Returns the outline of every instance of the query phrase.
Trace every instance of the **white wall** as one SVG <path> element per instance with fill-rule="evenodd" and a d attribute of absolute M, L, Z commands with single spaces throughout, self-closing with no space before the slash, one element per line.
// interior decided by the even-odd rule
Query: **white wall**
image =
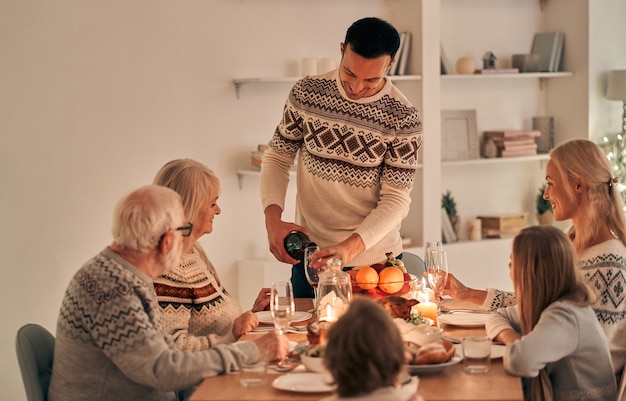
<path fill-rule="evenodd" d="M 362 16 L 377 15 L 385 17 L 382 0 L 318 0 L 314 2 L 285 0 L 81 1 L 3 0 L 0 4 L 0 181 L 2 188 L 0 242 L 2 327 L 0 335 L 0 386 L 5 400 L 25 400 L 14 351 L 14 336 L 18 327 L 28 322 L 38 322 L 54 333 L 60 300 L 71 276 L 86 260 L 110 243 L 110 216 L 115 202 L 127 191 L 150 182 L 160 166 L 173 158 L 186 157 L 197 159 L 214 169 L 222 181 L 221 214 L 215 221 L 215 232 L 202 242 L 228 288 L 237 293 L 236 260 L 266 255 L 264 224 L 256 182 L 248 178 L 240 191 L 235 170 L 248 167 L 249 151 L 268 141 L 278 121 L 290 85 L 245 86 L 238 101 L 231 80 L 235 77 L 285 75 L 292 63 L 302 57 L 339 57 L 339 45 L 349 24 Z"/>
<path fill-rule="evenodd" d="M 409 29 L 410 21 L 406 13 L 396 12 L 415 0 L 188 0 L 181 2 L 157 0 L 72 1 L 5 0 L 0 3 L 0 183 L 2 189 L 0 239 L 1 268 L 0 302 L 3 312 L 0 339 L 0 383 L 5 400 L 25 400 L 14 352 L 14 336 L 19 325 L 37 321 L 54 333 L 59 305 L 68 282 L 78 267 L 110 242 L 110 218 L 114 203 L 127 191 L 150 182 L 157 169 L 172 158 L 187 157 L 197 159 L 214 169 L 222 181 L 221 205 L 223 213 L 215 219 L 215 233 L 201 240 L 227 287 L 237 293 L 236 260 L 263 257 L 267 254 L 262 213 L 254 178 L 247 178 L 239 189 L 235 170 L 248 166 L 249 153 L 257 144 L 267 142 L 279 118 L 289 84 L 244 86 L 238 101 L 231 81 L 233 77 L 285 75 L 300 57 L 339 57 L 338 48 L 348 24 L 363 16 L 376 15 L 398 21 L 400 29 Z"/>

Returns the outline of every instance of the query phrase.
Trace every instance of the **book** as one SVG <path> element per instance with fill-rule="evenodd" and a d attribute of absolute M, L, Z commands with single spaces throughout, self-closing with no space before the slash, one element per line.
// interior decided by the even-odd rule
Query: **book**
<path fill-rule="evenodd" d="M 496 146 L 503 148 L 512 148 L 517 147 L 532 146 L 536 147 L 537 145 L 535 138 L 531 137 L 520 137 L 512 139 L 496 138 L 490 138 L 491 142 L 492 140 Z"/>
<path fill-rule="evenodd" d="M 450 62 L 446 55 L 442 44 L 440 44 L 440 48 L 441 68 L 441 72 L 440 70 L 441 75 L 454 74 L 454 70 L 451 63 Z"/>
<path fill-rule="evenodd" d="M 508 140 L 512 138 L 526 138 L 530 137 L 533 138 L 541 136 L 541 131 L 537 130 L 493 130 L 491 131 L 484 131 L 483 135 L 487 139 L 503 138 Z"/>
<path fill-rule="evenodd" d="M 393 64 L 388 72 L 388 75 L 398 75 L 399 67 L 403 50 L 404 44 L 406 37 L 407 33 L 405 32 L 401 32 L 400 35 L 400 44 L 395 56 L 395 63 Z"/>
<path fill-rule="evenodd" d="M 514 74 L 519 73 L 519 69 L 517 68 L 502 68 L 498 69 L 487 69 L 477 70 L 477 74 L 485 75 L 500 74 Z"/>
<path fill-rule="evenodd" d="M 496 143 L 496 146 L 499 152 L 500 151 L 507 150 L 512 151 L 533 150 L 537 151 L 537 144 L 533 142 L 534 143 L 525 143 L 521 144 L 511 143 Z"/>
<path fill-rule="evenodd" d="M 535 155 L 537 154 L 536 147 L 535 149 L 521 150 L 517 150 L 505 149 L 501 151 L 501 157 L 505 158 L 506 157 L 511 157 L 530 156 Z"/>
<path fill-rule="evenodd" d="M 399 60 L 399 64 L 397 72 L 397 75 L 406 75 L 407 71 L 408 62 L 410 57 L 410 50 L 412 34 L 409 32 L 404 32 L 405 36 L 405 39 L 402 44 L 400 57 Z"/>
<path fill-rule="evenodd" d="M 555 64 L 560 64 L 561 55 L 563 47 L 564 34 L 560 32 L 545 32 L 543 33 L 536 33 L 533 39 L 531 50 L 531 54 L 538 54 L 540 58 L 539 61 L 539 72 L 553 72 L 558 71 L 559 66 Z"/>
<path fill-rule="evenodd" d="M 442 238 L 444 243 L 451 243 L 457 241 L 457 237 L 448 215 L 445 208 L 441 208 L 442 228 Z"/>

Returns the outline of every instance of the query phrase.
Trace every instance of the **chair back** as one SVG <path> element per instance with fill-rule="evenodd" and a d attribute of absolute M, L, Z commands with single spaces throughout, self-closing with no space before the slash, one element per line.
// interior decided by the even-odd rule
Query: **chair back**
<path fill-rule="evenodd" d="M 36 324 L 26 324 L 18 330 L 16 338 L 16 347 L 17 357 L 28 401 L 47 401 L 48 386 L 50 382 L 54 352 L 54 336 L 43 327 Z"/>
<path fill-rule="evenodd" d="M 617 401 L 626 401 L 626 367 L 625 367 L 622 372 L 621 379 L 619 383 L 618 384 L 618 394 Z"/>
<path fill-rule="evenodd" d="M 415 254 L 407 252 L 402 252 L 402 257 L 401 259 L 408 273 L 416 275 L 419 278 L 423 277 L 425 272 L 425 264 L 422 258 Z"/>

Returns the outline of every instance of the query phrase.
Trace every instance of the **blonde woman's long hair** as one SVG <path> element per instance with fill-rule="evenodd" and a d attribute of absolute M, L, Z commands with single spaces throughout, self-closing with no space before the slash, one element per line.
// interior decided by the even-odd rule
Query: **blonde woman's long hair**
<path fill-rule="evenodd" d="M 511 261 L 512 265 L 512 277 L 517 298 L 520 321 L 521 334 L 525 335 L 532 331 L 544 310 L 552 303 L 560 299 L 569 301 L 582 306 L 591 305 L 597 298 L 597 294 L 587 283 L 577 265 L 577 256 L 572 243 L 564 232 L 552 226 L 532 226 L 522 230 L 515 238 L 513 242 Z M 530 380 L 531 400 L 552 400 L 552 392 L 550 382 L 544 368 L 539 376 Z"/>
<path fill-rule="evenodd" d="M 624 216 L 622 197 L 617 189 L 617 179 L 612 176 L 611 166 L 605 154 L 596 144 L 588 140 L 578 139 L 566 142 L 553 149 L 550 153 L 550 158 L 560 173 L 564 182 L 580 182 L 587 187 L 584 196 L 577 206 L 577 213 L 581 216 L 584 223 L 584 230 L 580 229 L 576 232 L 575 227 L 570 228 L 569 234 L 577 251 L 581 251 L 591 246 L 599 235 L 601 227 L 606 223 L 614 236 L 626 246 L 626 220 Z M 565 190 L 571 200 L 575 198 L 572 188 L 566 185 Z"/>

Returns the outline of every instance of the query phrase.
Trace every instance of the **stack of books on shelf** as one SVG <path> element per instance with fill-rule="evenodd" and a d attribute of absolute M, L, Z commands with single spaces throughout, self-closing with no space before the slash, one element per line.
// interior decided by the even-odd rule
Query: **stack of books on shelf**
<path fill-rule="evenodd" d="M 265 145 L 259 144 L 256 151 L 251 151 L 251 164 L 253 168 L 260 170 L 261 166 L 262 157 L 264 153 L 270 147 L 267 145 Z"/>
<path fill-rule="evenodd" d="M 539 54 L 539 71 L 544 72 L 556 72 L 560 71 L 560 68 L 564 45 L 564 32 L 544 32 L 542 33 L 536 33 L 533 39 L 531 54 Z"/>
<path fill-rule="evenodd" d="M 508 238 L 513 237 L 519 233 L 519 231 L 528 226 L 528 212 L 524 212 L 525 213 L 510 214 L 483 216 L 477 216 L 481 220 L 482 236 L 485 238 Z"/>
<path fill-rule="evenodd" d="M 495 145 L 496 151 L 496 157 L 510 157 L 529 156 L 537 154 L 537 138 L 541 136 L 541 131 L 537 130 L 500 130 L 498 131 L 485 131 L 483 139 L 486 145 L 490 141 Z"/>

